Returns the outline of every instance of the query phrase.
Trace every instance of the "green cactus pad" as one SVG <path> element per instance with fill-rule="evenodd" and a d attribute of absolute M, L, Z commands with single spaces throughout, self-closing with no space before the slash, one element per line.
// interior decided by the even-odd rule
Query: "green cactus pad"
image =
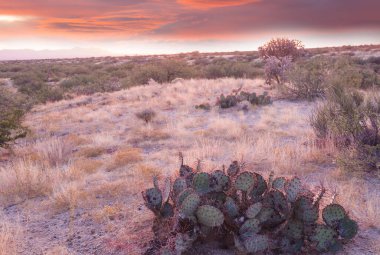
<path fill-rule="evenodd" d="M 274 209 L 281 213 L 281 214 L 286 215 L 289 213 L 289 208 L 288 203 L 285 196 L 281 191 L 277 190 L 273 190 L 269 193 L 269 197 L 270 195 L 272 202 L 273 200 Z"/>
<path fill-rule="evenodd" d="M 263 207 L 260 212 L 257 216 L 257 219 L 259 219 L 261 223 L 268 221 L 272 216 L 275 212 L 273 208 L 269 207 Z"/>
<path fill-rule="evenodd" d="M 201 172 L 196 174 L 195 174 L 193 178 L 193 186 L 195 190 L 195 191 L 202 195 L 203 194 L 205 194 L 211 191 L 210 184 L 210 175 L 207 173 Z"/>
<path fill-rule="evenodd" d="M 181 215 L 185 216 L 183 217 L 188 217 L 193 216 L 199 205 L 201 201 L 201 200 L 198 194 L 194 193 L 191 193 L 185 198 L 181 206 L 180 211 Z"/>
<path fill-rule="evenodd" d="M 331 228 L 325 225 L 318 225 L 314 232 L 315 233 L 311 236 L 311 240 L 316 243 L 316 249 L 321 252 L 326 251 L 328 251 L 331 247 L 335 245 L 337 241 L 336 236 L 337 238 L 337 233 Z"/>
<path fill-rule="evenodd" d="M 228 168 L 227 171 L 228 176 L 232 177 L 236 176 L 239 172 L 240 171 L 240 167 L 237 161 L 233 161 Z"/>
<path fill-rule="evenodd" d="M 267 236 L 263 235 L 252 235 L 252 236 L 245 240 L 244 241 L 244 245 L 247 251 L 251 253 L 263 252 L 264 251 L 268 249 L 270 244 L 269 239 Z"/>
<path fill-rule="evenodd" d="M 262 176 L 262 175 L 255 173 L 255 184 L 250 192 L 249 191 L 251 197 L 257 197 L 262 195 L 267 189 L 267 184 L 265 180 Z"/>
<path fill-rule="evenodd" d="M 181 165 L 179 172 L 179 173 L 181 177 L 185 177 L 194 173 L 194 170 L 190 167 L 186 165 Z"/>
<path fill-rule="evenodd" d="M 224 216 L 222 212 L 217 208 L 209 205 L 203 205 L 198 208 L 196 214 L 198 220 L 202 225 L 210 227 L 215 227 L 220 226 L 223 224 L 224 220 Z"/>
<path fill-rule="evenodd" d="M 335 227 L 338 225 L 340 220 L 344 219 L 346 217 L 346 213 L 344 209 L 341 205 L 337 204 L 330 204 L 324 208 L 322 212 L 322 216 L 324 221 L 328 226 Z"/>
<path fill-rule="evenodd" d="M 245 233 L 253 234 L 257 234 L 261 229 L 260 225 L 260 221 L 257 219 L 249 219 L 244 222 L 244 224 L 240 227 L 239 231 L 240 235 L 243 235 Z"/>
<path fill-rule="evenodd" d="M 318 220 L 319 214 L 318 207 L 313 205 L 313 200 L 311 197 L 305 196 L 300 196 L 295 203 L 294 209 L 295 215 L 297 219 L 303 221 L 304 223 L 309 225 L 314 223 Z"/>
<path fill-rule="evenodd" d="M 227 197 L 225 202 L 224 205 L 224 209 L 227 215 L 231 218 L 237 218 L 235 217 L 239 216 L 239 208 L 235 201 L 230 197 Z"/>
<path fill-rule="evenodd" d="M 185 178 L 180 178 L 182 177 L 178 178 L 174 181 L 173 188 L 173 197 L 176 198 L 181 192 L 187 188 L 187 183 Z"/>
<path fill-rule="evenodd" d="M 178 195 L 176 202 L 176 205 L 179 206 L 181 205 L 187 196 L 193 193 L 195 193 L 195 192 L 192 188 L 188 188 L 184 190 Z"/>
<path fill-rule="evenodd" d="M 345 239 L 351 239 L 355 237 L 358 231 L 358 224 L 353 220 L 347 217 L 341 220 L 340 221 L 338 227 L 338 232 L 341 237 Z"/>
<path fill-rule="evenodd" d="M 301 221 L 297 220 L 289 220 L 286 225 L 284 229 L 284 235 L 290 239 L 294 240 L 301 239 L 302 239 L 303 235 L 303 224 Z"/>
<path fill-rule="evenodd" d="M 151 188 L 145 191 L 145 196 L 147 207 L 151 209 L 160 209 L 162 204 L 162 194 L 160 190 L 156 188 Z"/>
<path fill-rule="evenodd" d="M 244 172 L 237 176 L 237 177 L 235 181 L 235 187 L 238 191 L 239 190 L 246 192 L 252 188 L 254 186 L 255 182 L 254 178 L 252 173 L 248 172 Z"/>
<path fill-rule="evenodd" d="M 229 189 L 230 185 L 230 178 L 226 175 L 225 175 L 223 171 L 219 170 L 217 170 L 213 172 L 211 176 L 211 186 L 214 191 L 219 192 L 226 191 Z"/>
<path fill-rule="evenodd" d="M 170 203 L 166 202 L 162 207 L 160 211 L 160 213 L 163 218 L 168 218 L 173 216 L 174 215 L 174 211 L 173 207 Z"/>
<path fill-rule="evenodd" d="M 251 219 L 256 217 L 260 212 L 263 206 L 261 202 L 258 202 L 254 204 L 249 207 L 246 212 L 246 216 Z"/>
<path fill-rule="evenodd" d="M 294 178 L 287 182 L 285 186 L 285 189 L 288 201 L 291 202 L 295 202 L 299 193 L 300 193 L 302 187 L 300 179 L 296 177 L 294 177 Z"/>
<path fill-rule="evenodd" d="M 283 177 L 279 177 L 275 179 L 274 180 L 272 184 L 272 188 L 279 190 L 284 190 L 286 181 L 287 180 Z"/>

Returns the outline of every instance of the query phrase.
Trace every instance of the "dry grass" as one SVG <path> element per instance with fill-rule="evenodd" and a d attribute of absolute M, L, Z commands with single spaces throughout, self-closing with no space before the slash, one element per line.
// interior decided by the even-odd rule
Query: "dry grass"
<path fill-rule="evenodd" d="M 18 250 L 19 242 L 22 241 L 22 230 L 21 226 L 17 223 L 11 222 L 2 215 L 0 215 L 0 255 L 13 255 L 18 254 Z"/>
<path fill-rule="evenodd" d="M 73 179 L 80 179 L 85 177 L 86 175 L 96 173 L 103 164 L 103 162 L 99 160 L 89 159 L 85 159 L 81 158 L 76 160 L 69 166 L 68 173 L 68 175 Z"/>
<path fill-rule="evenodd" d="M 118 150 L 112 159 L 112 162 L 108 165 L 107 170 L 112 170 L 126 166 L 130 164 L 136 163 L 142 160 L 142 154 L 141 149 L 135 148 L 125 148 Z"/>
<path fill-rule="evenodd" d="M 107 152 L 107 149 L 104 147 L 99 147 L 93 146 L 95 147 L 84 147 L 80 148 L 78 152 L 75 154 L 79 157 L 95 158 L 100 156 Z"/>
<path fill-rule="evenodd" d="M 0 192 L 8 200 L 25 199 L 38 195 L 47 195 L 48 206 L 56 211 L 73 210 L 79 206 L 102 224 L 109 224 L 110 218 L 115 217 L 121 212 L 126 214 L 125 226 L 111 226 L 110 232 L 118 231 L 117 238 L 112 240 L 111 246 L 122 247 L 125 254 L 142 254 L 144 244 L 150 240 L 152 215 L 142 204 L 141 191 L 152 186 L 152 176 L 158 176 L 161 180 L 167 176 L 175 177 L 179 168 L 178 151 L 184 152 L 186 165 L 195 166 L 197 159 L 201 159 L 203 170 L 211 171 L 236 160 L 245 162 L 249 171 L 258 171 L 267 177 L 272 169 L 279 175 L 298 175 L 313 186 L 323 178 L 329 191 L 338 190 L 338 199 L 359 222 L 362 228 L 371 227 L 380 228 L 377 218 L 379 214 L 379 193 L 366 181 L 350 180 L 325 165 L 334 165 L 333 158 L 335 151 L 333 144 L 318 144 L 307 119 L 314 103 L 276 101 L 271 105 L 249 109 L 246 113 L 236 108 L 222 110 L 213 106 L 210 111 L 198 111 L 193 106 L 202 103 L 215 104 L 215 98 L 222 93 L 227 94 L 242 84 L 245 91 L 261 93 L 266 89 L 261 80 L 221 79 L 211 81 L 205 80 L 193 80 L 180 83 L 135 87 L 129 90 L 91 96 L 92 102 L 84 106 L 68 107 L 89 98 L 83 97 L 38 107 L 27 117 L 27 121 L 38 139 L 33 145 L 16 150 L 22 157 L 0 168 Z M 70 132 L 66 138 L 41 139 L 47 135 L 44 127 L 49 118 L 43 120 L 42 116 L 50 114 L 54 116 L 58 110 L 65 118 L 54 118 L 55 133 Z M 157 117 L 147 124 L 137 121 L 134 113 L 149 108 L 157 111 Z M 51 248 L 53 254 L 66 254 L 65 247 Z M 276 99 L 276 92 L 272 90 L 270 94 Z M 103 101 L 108 104 L 100 106 Z"/>
<path fill-rule="evenodd" d="M 18 159 L 18 160 L 4 166 L 0 167 L 0 193 L 4 203 L 12 203 L 31 198 L 44 195 L 51 193 L 53 188 L 62 178 L 62 174 L 59 169 L 54 169 L 27 159 Z"/>

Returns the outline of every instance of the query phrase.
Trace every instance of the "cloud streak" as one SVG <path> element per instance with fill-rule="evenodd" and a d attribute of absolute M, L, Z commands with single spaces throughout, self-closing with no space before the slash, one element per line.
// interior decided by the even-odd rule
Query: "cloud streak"
<path fill-rule="evenodd" d="M 1 38 L 18 37 L 32 37 L 36 38 L 49 36 L 54 38 L 84 40 L 98 39 L 113 41 L 141 38 L 145 40 L 168 40 L 180 42 L 184 40 L 196 41 L 209 40 L 242 40 L 247 37 L 259 37 L 265 34 L 275 34 L 281 31 L 295 32 L 314 34 L 333 31 L 338 32 L 371 30 L 380 33 L 380 1 L 376 0 L 280 0 L 134 0 L 48 0 L 13 0 L 0 2 L 0 15 L 19 18 L 19 22 L 5 22 L 0 20 Z"/>

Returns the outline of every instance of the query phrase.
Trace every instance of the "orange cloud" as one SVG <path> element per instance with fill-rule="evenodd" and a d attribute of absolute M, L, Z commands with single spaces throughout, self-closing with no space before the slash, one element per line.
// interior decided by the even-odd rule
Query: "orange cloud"
<path fill-rule="evenodd" d="M 221 7 L 237 6 L 260 1 L 258 0 L 177 0 L 177 2 L 183 5 L 188 6 L 195 9 L 207 9 Z"/>

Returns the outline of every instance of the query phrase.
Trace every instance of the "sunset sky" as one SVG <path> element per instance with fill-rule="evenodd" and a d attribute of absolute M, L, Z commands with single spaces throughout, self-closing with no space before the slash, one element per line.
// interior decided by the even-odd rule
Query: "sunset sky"
<path fill-rule="evenodd" d="M 51 50 L 81 48 L 103 50 L 112 54 L 136 54 L 169 53 L 196 51 L 217 51 L 256 50 L 259 45 L 273 37 L 285 36 L 302 40 L 307 47 L 316 47 L 341 45 L 380 44 L 380 0 L 225 0 L 219 1 L 203 0 L 0 0 L 0 50 L 11 49 Z"/>

